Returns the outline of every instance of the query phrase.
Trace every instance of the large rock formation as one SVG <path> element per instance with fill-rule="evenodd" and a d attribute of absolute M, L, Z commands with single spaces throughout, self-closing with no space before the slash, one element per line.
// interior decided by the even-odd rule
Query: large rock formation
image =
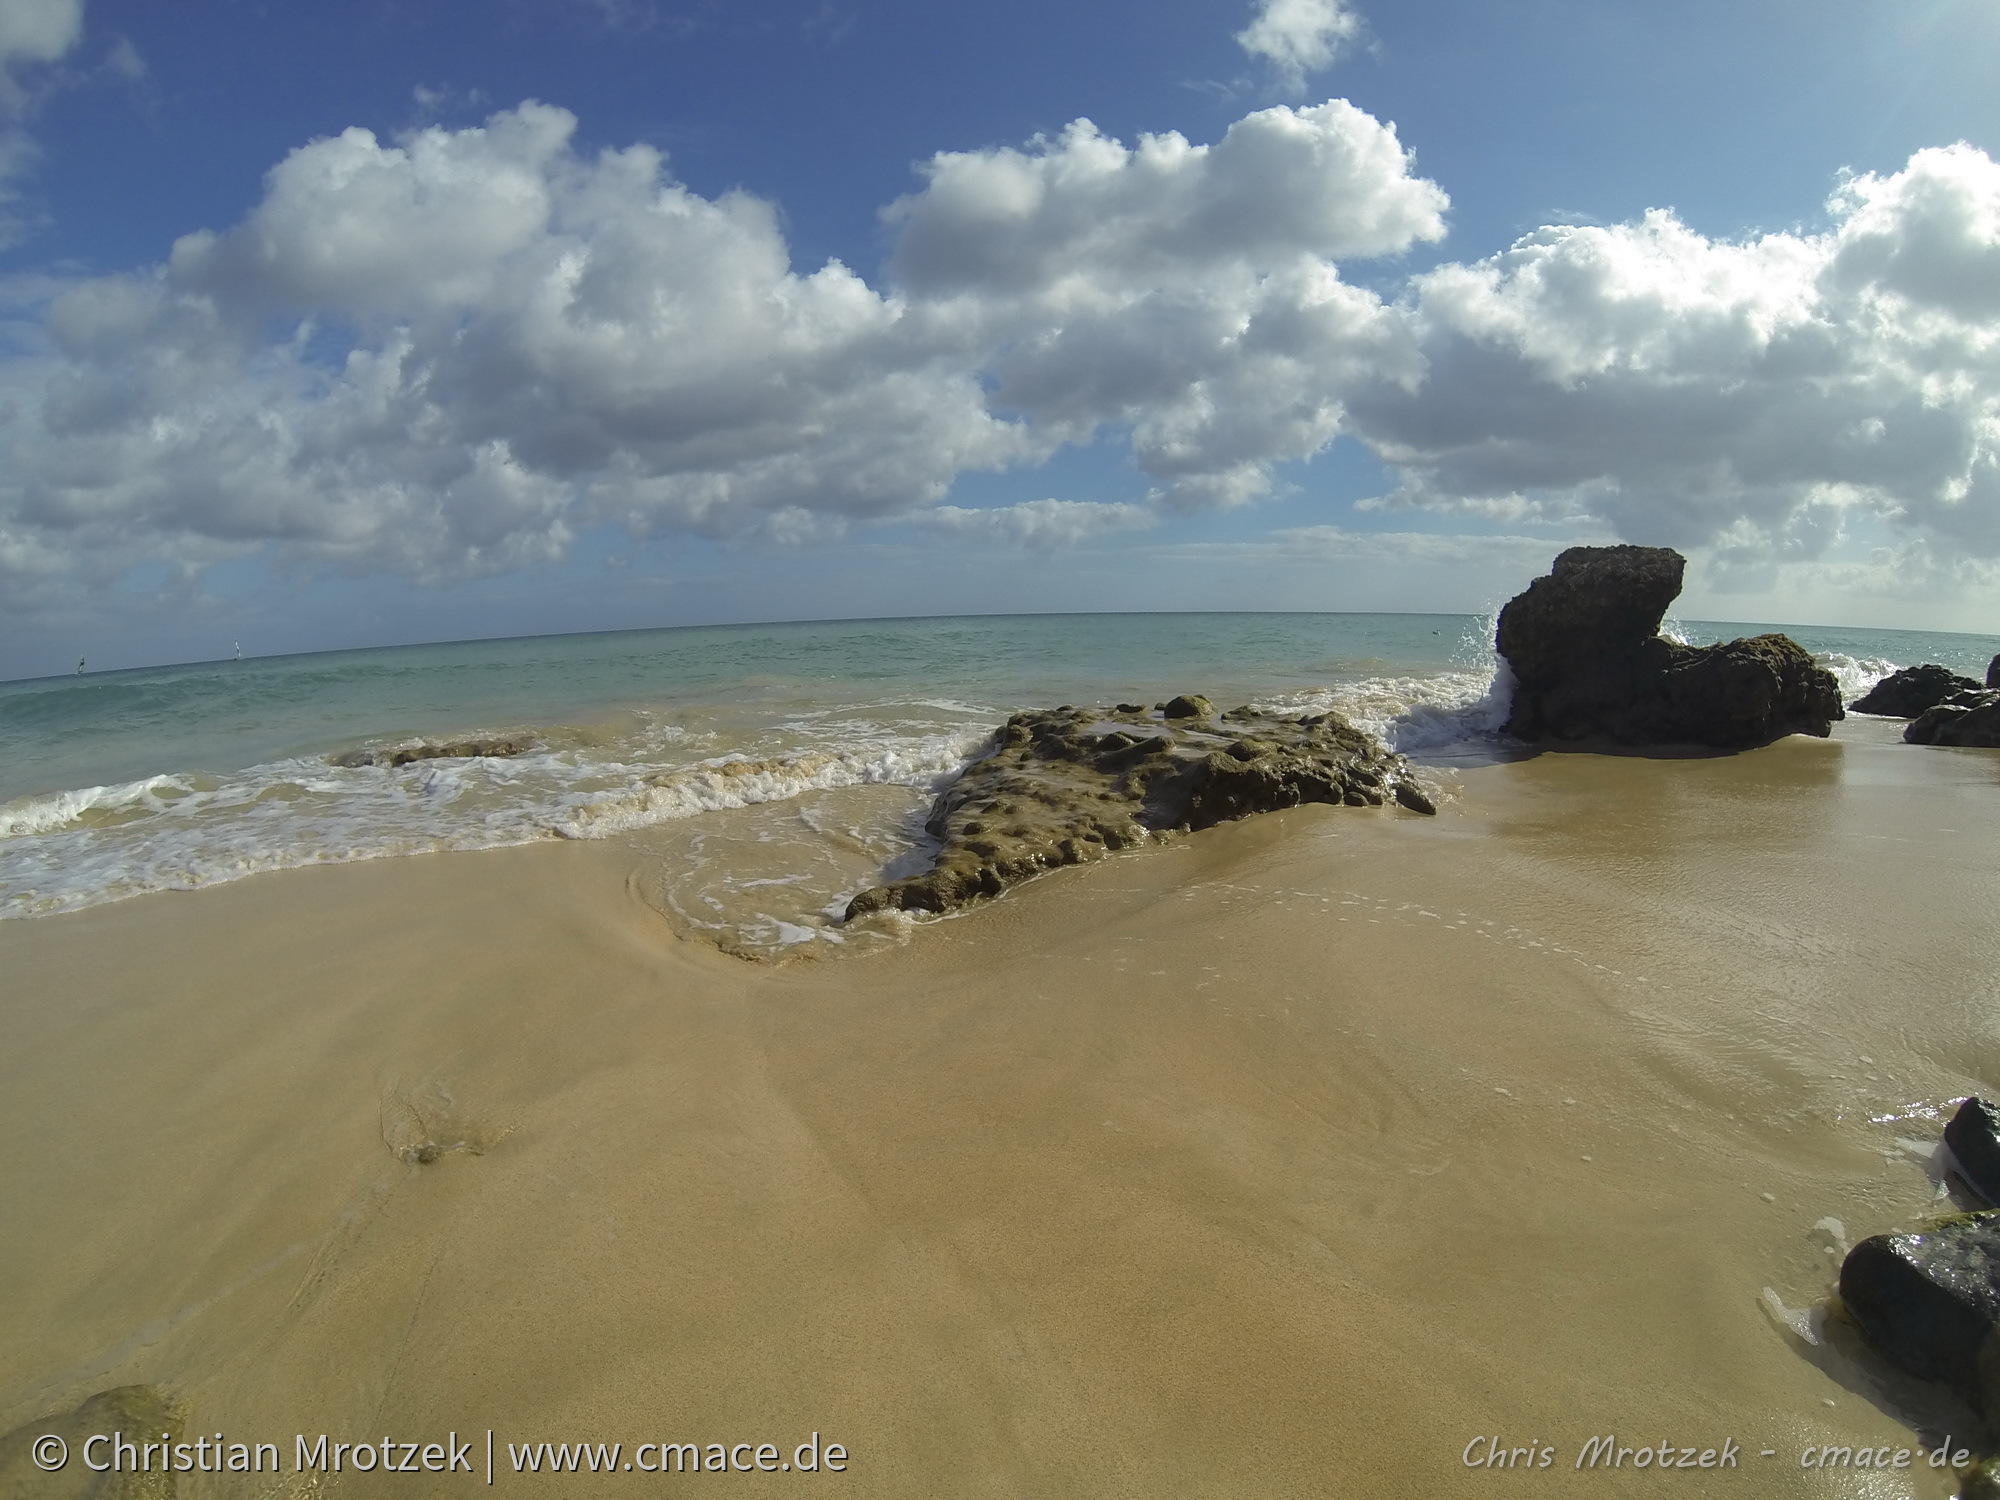
<path fill-rule="evenodd" d="M 2000 691 L 1971 689 L 1955 693 L 1921 713 L 1904 731 L 1904 740 L 1909 743 L 1964 747 L 2000 747 Z"/>
<path fill-rule="evenodd" d="M 1680 591 L 1686 560 L 1671 548 L 1575 547 L 1559 555 L 1549 576 L 1536 580 L 1500 612 L 1495 647 L 1511 666 L 1516 684 L 1507 734 L 1531 742 L 1607 742 L 1635 746 L 1680 744 L 1732 749 L 1751 748 L 1799 731 L 1824 737 L 1843 715 L 1837 681 L 1792 640 L 1776 633 L 1704 648 L 1685 645 L 1657 634 L 1664 612 Z"/>
<path fill-rule="evenodd" d="M 1391 800 L 1422 814 L 1436 811 L 1402 759 L 1334 713 L 1290 719 L 1238 708 L 1215 718 L 1207 698 L 1183 695 L 1152 711 L 1124 703 L 1108 714 L 1069 707 L 1016 714 L 999 731 L 995 753 L 977 762 L 937 799 L 925 828 L 942 843 L 936 865 L 926 873 L 861 892 L 848 904 L 847 919 L 883 910 L 945 911 L 994 894 L 1045 869 L 1087 861 L 1157 836 L 1195 830 L 1258 812 L 1310 803 L 1381 805 Z"/>
<path fill-rule="evenodd" d="M 1956 692 L 1980 690 L 1981 684 L 1937 664 L 1924 664 L 1900 670 L 1881 680 L 1865 695 L 1849 706 L 1849 711 L 1890 717 L 1915 718 Z"/>

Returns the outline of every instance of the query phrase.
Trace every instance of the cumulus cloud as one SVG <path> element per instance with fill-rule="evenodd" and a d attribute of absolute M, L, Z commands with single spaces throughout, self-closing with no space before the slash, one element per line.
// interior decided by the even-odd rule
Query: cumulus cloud
<path fill-rule="evenodd" d="M 1400 322 L 1375 296 L 1341 281 L 1336 261 L 1388 255 L 1443 236 L 1444 191 L 1417 175 L 1393 128 L 1338 99 L 1310 109 L 1272 108 L 1245 116 L 1212 146 L 1193 145 L 1176 133 L 1142 137 L 1134 148 L 1104 137 L 1087 120 L 1027 148 L 940 154 L 926 167 L 927 187 L 886 212 L 898 235 L 892 278 L 935 324 L 957 327 L 996 380 L 995 403 L 1063 441 L 1083 441 L 1102 423 L 1128 428 L 1136 464 L 1157 482 L 1156 497 L 1174 506 L 1241 503 L 1269 491 L 1275 463 L 1312 456 L 1339 432 L 1342 389 L 1365 371 L 1416 374 Z"/>
<path fill-rule="evenodd" d="M 1025 149 L 939 155 L 924 187 L 888 211 L 900 241 L 882 291 L 837 262 L 796 273 L 771 204 L 739 192 L 709 201 L 674 182 L 650 147 L 581 155 L 568 112 L 531 102 L 469 130 L 421 129 L 391 143 L 359 128 L 300 147 L 270 172 L 261 202 L 234 228 L 186 235 L 161 267 L 69 286 L 46 309 L 43 353 L 0 368 L 0 521 L 24 567 L 87 550 L 95 568 L 140 555 L 199 563 L 263 547 L 286 559 L 439 577 L 524 567 L 557 555 L 588 524 L 797 540 L 936 505 L 959 473 L 1034 462 L 1108 423 L 1130 433 L 1135 457 L 1173 503 L 1245 499 L 1269 487 L 1273 463 L 1311 455 L 1337 432 L 1344 367 L 1380 368 L 1399 335 L 1379 301 L 1340 282 L 1333 258 L 1390 253 L 1442 232 L 1443 193 L 1415 175 L 1392 130 L 1340 102 L 1251 114 L 1212 146 L 1152 135 L 1129 148 L 1082 123 Z M 1034 545 L 1128 523 L 1130 506 L 1069 510 L 1050 502 L 977 524 Z"/>
<path fill-rule="evenodd" d="M 1446 265 L 1415 279 L 1407 312 L 1426 368 L 1422 380 L 1350 392 L 1353 429 L 1404 472 L 1402 487 L 1382 503 L 1460 509 L 1501 517 L 1594 518 L 1630 539 L 1711 548 L 1726 555 L 1803 559 L 1823 555 L 1856 512 L 1889 519 L 1980 557 L 2000 554 L 2000 164 L 1962 145 L 1918 152 L 1899 173 L 1852 178 L 1832 199 L 1833 227 L 1822 235 L 1774 234 L 1739 243 L 1707 238 L 1660 210 L 1631 225 L 1546 227 L 1484 262 Z"/>
<path fill-rule="evenodd" d="M 639 532 L 675 525 L 715 534 L 798 533 L 801 511 L 864 517 L 939 499 L 957 473 L 1029 455 L 1023 434 L 989 414 L 972 368 L 905 329 L 905 311 L 837 263 L 794 275 L 770 205 L 740 194 L 709 202 L 672 183 L 649 148 L 579 157 L 567 112 L 531 103 L 469 131 L 423 130 L 394 145 L 358 129 L 299 149 L 271 172 L 262 203 L 232 231 L 187 235 L 155 271 L 83 282 L 54 299 L 45 322 L 55 350 L 13 380 L 34 420 L 12 424 L 8 506 L 17 522 L 179 555 L 273 543 L 286 555 L 435 576 L 519 567 L 560 553 L 577 525 L 614 517 Z"/>
<path fill-rule="evenodd" d="M 2000 558 L 2000 166 L 1968 145 L 1918 152 L 1901 171 L 1840 183 L 1826 231 L 1716 240 L 1659 211 L 1627 225 L 1549 226 L 1490 258 L 1430 269 L 1390 301 L 1343 278 L 1342 265 L 1441 238 L 1447 201 L 1385 123 L 1341 101 L 1253 111 L 1206 145 L 1169 133 L 1121 143 L 1084 121 L 1022 146 L 937 154 L 916 191 L 884 210 L 893 250 L 876 285 L 839 263 L 794 269 L 774 206 L 744 192 L 706 199 L 676 182 L 650 147 L 580 153 L 568 112 L 530 102 L 469 129 L 426 128 L 389 141 L 359 129 L 303 145 L 270 171 L 259 203 L 235 226 L 186 235 L 157 267 L 60 285 L 8 326 L 16 354 L 0 362 L 0 601 L 25 609 L 148 560 L 185 571 L 251 552 L 294 564 L 443 578 L 529 567 L 560 555 L 590 526 L 806 542 L 863 521 L 914 520 L 943 534 L 1044 549 L 1135 529 L 1167 510 L 1254 501 L 1345 432 L 1369 444 L 1400 476 L 1378 507 L 1422 507 L 1706 550 L 1731 567 L 1830 557 L 1858 521 L 1946 554 Z M 1046 500 L 986 511 L 945 504 L 959 474 L 1039 464 L 1065 443 L 1122 444 L 1149 487 L 1148 505 Z"/>
<path fill-rule="evenodd" d="M 1245 51 L 1268 62 L 1285 85 L 1295 92 L 1303 87 L 1307 75 L 1329 68 L 1343 49 L 1360 34 L 1361 16 L 1342 0 L 1260 0 L 1250 25 L 1234 38 Z"/>

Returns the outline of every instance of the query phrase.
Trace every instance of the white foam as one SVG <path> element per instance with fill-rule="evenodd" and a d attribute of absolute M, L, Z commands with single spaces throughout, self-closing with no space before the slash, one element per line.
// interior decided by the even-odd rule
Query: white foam
<path fill-rule="evenodd" d="M 1880 658 L 1858 658 L 1839 653 L 1822 653 L 1814 659 L 1834 675 L 1838 684 L 1842 703 L 1851 703 L 1863 696 L 1879 682 L 1899 669 L 1899 664 Z"/>
<path fill-rule="evenodd" d="M 566 838 L 597 838 L 699 814 L 793 798 L 809 791 L 876 784 L 931 788 L 959 773 L 992 736 L 983 729 L 922 739 L 916 743 L 753 760 L 739 755 L 650 776 L 634 785 L 579 797 L 551 827 Z"/>
<path fill-rule="evenodd" d="M 1485 671 L 1456 671 L 1421 677 L 1384 677 L 1281 695 L 1252 706 L 1274 713 L 1335 712 L 1384 741 L 1391 748 L 1405 754 L 1494 743 L 1511 710 L 1514 678 L 1504 660 L 1496 658 L 1492 668 Z"/>
<path fill-rule="evenodd" d="M 1823 1341 L 1820 1325 L 1823 1319 L 1823 1312 L 1816 1308 L 1792 1308 L 1786 1305 L 1775 1289 L 1766 1286 L 1762 1289 L 1761 1300 L 1767 1312 L 1773 1319 L 1809 1346 L 1818 1347 Z"/>
<path fill-rule="evenodd" d="M 83 788 L 18 799 L 0 808 L 0 839 L 32 836 L 92 822 L 92 814 L 108 814 L 157 812 L 194 792 L 194 787 L 173 776 L 161 775 L 121 785 Z"/>
<path fill-rule="evenodd" d="M 746 737 L 777 752 L 754 758 L 741 753 L 690 764 L 664 764 L 675 747 L 715 738 L 653 723 L 623 740 L 540 749 L 514 758 L 441 758 L 394 766 L 340 767 L 312 757 L 255 766 L 222 778 L 167 774 L 117 786 L 83 788 L 20 799 L 0 809 L 0 917 L 28 917 L 72 910 L 154 891 L 195 889 L 269 871 L 411 854 L 495 848 L 561 836 L 598 838 L 675 819 L 793 798 L 818 790 L 879 783 L 930 790 L 957 773 L 991 738 L 990 724 L 942 727 L 933 718 L 918 734 L 851 717 L 778 738 L 769 726 Z"/>

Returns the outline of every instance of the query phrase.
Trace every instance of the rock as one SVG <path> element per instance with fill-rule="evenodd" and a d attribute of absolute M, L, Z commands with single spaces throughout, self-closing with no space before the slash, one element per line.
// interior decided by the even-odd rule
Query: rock
<path fill-rule="evenodd" d="M 991 895 L 1049 868 L 1081 863 L 1154 838 L 1196 830 L 1264 811 L 1315 802 L 1378 807 L 1390 800 L 1422 814 L 1436 811 L 1404 760 L 1336 714 L 1286 718 L 1239 707 L 1215 720 L 1209 700 L 1188 695 L 1163 706 L 1161 720 L 1106 717 L 1069 707 L 1016 714 L 997 733 L 996 749 L 938 797 L 925 827 L 943 846 L 931 871 L 858 893 L 846 907 L 848 920 L 882 910 L 947 911 Z"/>
<path fill-rule="evenodd" d="M 1989 689 L 2000 689 L 2000 655 L 1996 655 L 1990 662 L 1986 670 L 1984 686 Z"/>
<path fill-rule="evenodd" d="M 1871 1345 L 1892 1363 L 1920 1379 L 1942 1381 L 1992 1420 L 2000 1392 L 2000 1345 L 1993 1338 L 2000 1325 L 2000 1214 L 1984 1213 L 1955 1216 L 1920 1232 L 1876 1235 L 1857 1246 L 1845 1258 L 1838 1283 L 1842 1302 Z"/>
<path fill-rule="evenodd" d="M 1906 727 L 1903 737 L 1907 743 L 1963 747 L 2000 747 L 2000 691 L 1979 689 L 1957 692 L 1923 712 Z"/>
<path fill-rule="evenodd" d="M 1672 549 L 1618 546 L 1570 548 L 1558 556 L 1550 575 L 1536 580 L 1501 611 L 1495 647 L 1511 666 L 1516 683 L 1507 734 L 1531 742 L 1604 742 L 1628 745 L 1698 745 L 1726 749 L 1751 748 L 1798 731 L 1824 737 L 1843 715 L 1837 681 L 1792 640 L 1777 633 L 1703 648 L 1685 645 L 1657 634 L 1666 609 L 1680 591 L 1686 560 Z"/>
<path fill-rule="evenodd" d="M 1956 692 L 1980 689 L 1980 684 L 1935 663 L 1900 670 L 1881 680 L 1864 696 L 1849 706 L 1852 712 L 1913 719 Z"/>
<path fill-rule="evenodd" d="M 86 1460 L 84 1445 L 97 1434 L 123 1434 L 131 1442 L 180 1442 L 184 1436 L 182 1414 L 159 1388 L 135 1385 L 114 1388 L 92 1395 L 71 1411 L 40 1416 L 0 1436 L 0 1497 L 35 1497 L 39 1500 L 84 1500 L 173 1500 L 178 1487 L 175 1475 L 155 1465 L 149 1472 L 94 1470 Z M 44 1471 L 36 1461 L 36 1442 L 52 1435 L 67 1444 L 67 1462 L 57 1471 Z M 99 1445 L 90 1456 L 100 1463 L 108 1462 L 107 1445 Z"/>
<path fill-rule="evenodd" d="M 327 757 L 331 765 L 347 768 L 374 766 L 397 767 L 417 761 L 444 758 L 509 758 L 520 755 L 533 746 L 529 739 L 478 738 L 440 743 L 422 743 L 390 750 L 354 750 Z"/>
<path fill-rule="evenodd" d="M 1944 1140 L 1957 1162 L 1962 1177 L 1987 1203 L 2000 1204 L 2000 1109 L 1977 1096 L 1964 1101 L 1944 1131 Z"/>

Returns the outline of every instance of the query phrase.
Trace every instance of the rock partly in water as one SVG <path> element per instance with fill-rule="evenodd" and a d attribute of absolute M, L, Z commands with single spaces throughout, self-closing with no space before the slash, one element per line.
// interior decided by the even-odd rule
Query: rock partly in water
<path fill-rule="evenodd" d="M 1958 692 L 1927 709 L 1906 727 L 1903 738 L 1910 743 L 1962 747 L 2000 747 L 2000 690 L 1975 690 Z"/>
<path fill-rule="evenodd" d="M 1967 1184 L 1989 1203 L 2000 1204 L 2000 1108 L 1976 1096 L 1965 1099 L 1944 1132 L 1944 1142 L 1950 1149 Z"/>
<path fill-rule="evenodd" d="M 976 763 L 937 799 L 925 829 L 943 845 L 931 871 L 858 893 L 846 907 L 848 920 L 883 910 L 943 912 L 991 895 L 1049 868 L 1081 863 L 1161 835 L 1197 830 L 1258 812 L 1313 803 L 1378 806 L 1391 801 L 1422 814 L 1436 809 L 1403 759 L 1334 713 L 1291 719 L 1239 708 L 1217 717 L 1207 699 L 1189 695 L 1162 705 L 1158 719 L 1122 704 L 1113 717 L 1071 707 L 1016 714 L 1000 729 L 995 753 Z"/>
<path fill-rule="evenodd" d="M 1990 689 L 2000 689 L 2000 654 L 1996 654 L 1986 669 L 1984 686 Z"/>
<path fill-rule="evenodd" d="M 1896 1366 L 1920 1379 L 1942 1382 L 1991 1420 L 2000 1412 L 2000 1306 L 2000 1212 L 1956 1216 L 1920 1232 L 1877 1235 L 1856 1246 L 1845 1259 L 1838 1284 L 1842 1303 L 1873 1347 Z"/>
<path fill-rule="evenodd" d="M 1191 719 L 1207 720 L 1215 717 L 1215 710 L 1211 701 L 1201 694 L 1187 694 L 1178 696 L 1159 706 L 1164 718 L 1169 721 Z"/>
<path fill-rule="evenodd" d="M 1689 646 L 1657 634 L 1666 610 L 1681 589 L 1686 560 L 1673 549 L 1617 546 L 1569 548 L 1557 558 L 1550 575 L 1536 580 L 1501 611 L 1495 647 L 1511 666 L 1516 683 L 1507 734 L 1531 742 L 1607 742 L 1625 745 L 1694 745 L 1725 749 L 1751 748 L 1799 731 L 1823 737 L 1843 714 L 1836 680 L 1791 639 L 1777 633 L 1706 647 Z"/>
<path fill-rule="evenodd" d="M 374 766 L 397 767 L 421 760 L 451 758 L 508 758 L 520 755 L 533 746 L 532 740 L 505 738 L 476 738 L 442 743 L 425 743 L 388 750 L 355 750 L 329 756 L 329 764 L 346 768 Z"/>
<path fill-rule="evenodd" d="M 165 1471 L 158 1453 L 148 1470 L 94 1467 L 109 1463 L 108 1444 L 101 1443 L 88 1455 L 84 1447 L 95 1435 L 122 1434 L 129 1443 L 179 1443 L 183 1437 L 183 1418 L 174 1403 L 157 1387 L 135 1385 L 113 1388 L 90 1396 L 73 1410 L 38 1417 L 0 1436 L 0 1500 L 31 1496 L 41 1500 L 171 1500 L 178 1490 L 175 1473 Z M 66 1446 L 65 1462 L 52 1470 L 42 1466 L 51 1457 L 50 1448 L 36 1446 L 53 1436 Z"/>
<path fill-rule="evenodd" d="M 1980 684 L 1935 663 L 1900 670 L 1876 683 L 1867 694 L 1848 706 L 1853 712 L 1892 717 L 1915 718 L 1956 692 L 1980 689 Z"/>

